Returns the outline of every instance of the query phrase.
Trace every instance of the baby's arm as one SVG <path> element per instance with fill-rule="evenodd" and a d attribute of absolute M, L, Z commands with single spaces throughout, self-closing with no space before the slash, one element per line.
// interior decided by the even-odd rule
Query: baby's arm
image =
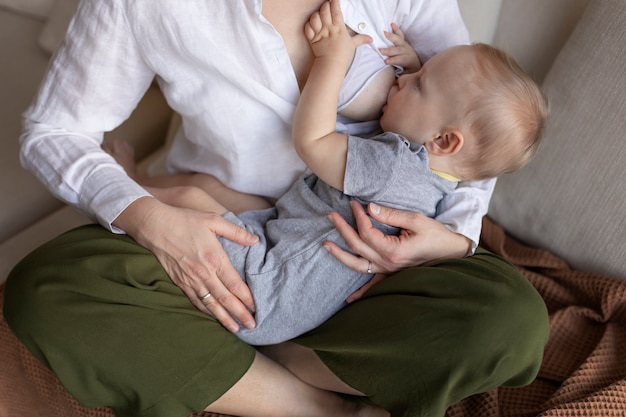
<path fill-rule="evenodd" d="M 380 53 L 388 57 L 385 63 L 389 65 L 396 65 L 402 67 L 405 73 L 413 73 L 418 71 L 421 67 L 421 62 L 415 50 L 405 39 L 404 34 L 400 28 L 395 23 L 391 23 L 392 32 L 384 32 L 386 38 L 390 41 L 394 43 L 394 47 L 384 48 L 379 49 Z"/>
<path fill-rule="evenodd" d="M 338 0 L 331 0 L 322 4 L 320 10 L 313 14 L 305 26 L 305 34 L 316 57 L 303 90 L 294 115 L 293 135 L 294 145 L 300 157 L 315 174 L 328 184 L 343 191 L 343 181 L 346 162 L 348 136 L 335 133 L 337 102 L 343 79 L 352 60 L 357 45 L 371 41 L 369 37 L 364 35 L 350 36 L 344 23 Z"/>

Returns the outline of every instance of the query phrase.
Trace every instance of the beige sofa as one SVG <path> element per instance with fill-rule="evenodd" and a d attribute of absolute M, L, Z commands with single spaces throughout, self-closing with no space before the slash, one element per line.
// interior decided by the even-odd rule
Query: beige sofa
<path fill-rule="evenodd" d="M 22 113 L 33 99 L 40 80 L 44 73 L 51 54 L 61 40 L 70 17 L 77 4 L 78 0 L 0 0 L 0 124 L 2 128 L 0 132 L 0 209 L 0 282 L 4 281 L 11 267 L 33 248 L 71 227 L 91 221 L 80 213 L 56 200 L 32 175 L 21 168 L 18 155 Z M 163 145 L 169 122 L 172 113 L 156 85 L 150 88 L 128 122 L 106 136 L 130 141 L 137 147 L 138 157 L 144 158 Z"/>
<path fill-rule="evenodd" d="M 54 199 L 31 175 L 21 169 L 18 157 L 18 139 L 21 125 L 20 115 L 32 99 L 50 56 L 59 43 L 78 0 L 0 0 L 0 56 L 5 57 L 0 68 L 0 145 L 3 151 L 0 155 L 0 195 L 4 196 L 0 202 L 0 283 L 4 280 L 14 264 L 33 248 L 65 230 L 90 220 Z M 589 0 L 551 0 L 545 4 L 540 0 L 523 1 L 513 0 L 459 0 L 459 5 L 470 30 L 472 40 L 498 44 L 510 50 L 530 73 L 542 80 L 556 54 L 574 26 Z M 157 87 L 153 86 L 128 122 L 106 136 L 130 140 L 136 147 L 140 158 L 147 156 L 163 144 L 169 122 L 170 112 Z"/>
<path fill-rule="evenodd" d="M 546 351 L 546 365 L 539 382 L 544 397 L 534 396 L 533 407 L 518 402 L 515 409 L 500 409 L 498 403 L 508 392 L 476 400 L 479 406 L 451 409 L 450 416 L 538 415 L 545 410 L 554 410 L 557 404 L 551 395 L 563 388 L 559 411 L 541 415 L 626 415 L 626 356 L 621 353 L 626 343 L 626 172 L 626 28 L 626 1 L 616 0 L 458 0 L 474 41 L 490 42 L 510 51 L 525 69 L 541 83 L 551 101 L 552 111 L 538 157 L 522 170 L 499 179 L 488 217 L 497 225 L 488 227 L 488 244 L 493 243 L 492 236 L 500 236 L 496 249 L 517 264 L 545 296 L 551 315 L 554 335 Z M 0 0 L 0 113 L 1 127 L 0 192 L 3 196 L 0 213 L 0 283 L 12 265 L 35 245 L 72 226 L 89 220 L 54 200 L 30 175 L 20 169 L 17 155 L 20 112 L 26 107 L 45 68 L 49 50 L 55 47 L 54 26 L 63 27 L 64 10 L 76 0 Z M 172 114 L 154 86 L 128 123 L 109 135 L 134 141 L 142 158 L 163 145 Z M 600 378 L 589 386 L 568 378 L 596 365 L 598 360 L 586 360 L 597 353 L 592 346 L 603 334 L 610 338 L 608 348 L 603 343 L 601 351 L 612 377 Z M 64 392 L 57 385 L 41 388 L 42 378 L 36 377 L 40 400 Z M 583 357 L 571 360 L 566 371 L 558 359 L 582 344 Z M 558 321 L 569 311 L 580 318 L 583 331 Z M 109 415 L 101 410 L 92 414 L 74 408 L 71 414 L 49 412 L 53 416 Z M 32 415 L 4 413 L 2 406 L 3 385 L 0 377 L 0 415 Z M 41 4 L 39 10 L 15 10 L 26 4 Z M 546 290 L 548 283 L 537 276 L 550 275 L 550 291 Z M 580 399 L 591 400 L 593 407 L 586 409 Z M 21 350 L 18 356 L 23 361 L 29 355 Z M 567 297 L 553 288 L 568 291 Z M 510 237 L 501 237 L 502 227 Z M 612 305 L 605 310 L 606 299 Z"/>

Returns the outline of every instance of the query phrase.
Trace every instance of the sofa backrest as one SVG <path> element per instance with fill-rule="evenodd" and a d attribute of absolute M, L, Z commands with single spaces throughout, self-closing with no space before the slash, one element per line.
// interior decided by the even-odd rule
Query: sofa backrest
<path fill-rule="evenodd" d="M 514 236 L 527 243 L 547 249 L 564 258 L 575 268 L 606 274 L 626 279 L 626 75 L 624 68 L 626 63 L 626 1 L 620 0 L 590 1 L 577 26 L 561 51 L 543 83 L 543 88 L 551 103 L 551 112 L 546 127 L 543 142 L 536 158 L 527 167 L 499 179 L 488 214 Z"/>
<path fill-rule="evenodd" d="M 469 32 L 471 42 L 479 42 L 491 44 L 493 42 L 498 24 L 502 2 L 508 0 L 457 0 L 461 14 Z"/>
<path fill-rule="evenodd" d="M 541 82 L 550 68 L 557 54 L 567 40 L 580 18 L 590 0 L 502 0 L 499 21 L 493 37 L 493 44 L 506 50 L 512 54 L 524 69 L 538 81 Z"/>

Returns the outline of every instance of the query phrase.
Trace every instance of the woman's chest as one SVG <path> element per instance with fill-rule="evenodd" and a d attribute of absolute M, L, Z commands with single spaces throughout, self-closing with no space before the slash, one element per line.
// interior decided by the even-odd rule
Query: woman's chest
<path fill-rule="evenodd" d="M 313 59 L 312 53 L 304 34 L 304 26 L 311 14 L 319 8 L 321 0 L 261 0 L 226 0 L 177 2 L 175 7 L 165 0 L 158 0 L 160 8 L 143 7 L 130 15 L 142 17 L 129 22 L 137 39 L 142 39 L 141 48 L 147 63 L 156 72 L 161 86 L 175 110 L 187 114 L 208 112 L 216 106 L 221 110 L 240 114 L 244 117 L 259 114 L 261 108 L 271 109 L 282 118 L 289 118 L 308 75 Z M 359 16 L 350 1 L 346 0 L 344 5 L 347 9 L 346 22 L 352 27 L 358 27 L 367 17 Z M 138 2 L 130 8 L 140 8 L 147 2 Z M 374 33 L 373 25 L 369 22 L 363 25 Z"/>
<path fill-rule="evenodd" d="M 282 99 L 295 104 L 299 95 L 298 79 L 306 79 L 311 58 L 309 46 L 302 32 L 306 14 L 299 10 L 282 15 L 273 7 L 268 19 L 262 13 L 267 4 L 272 4 L 278 0 L 255 1 L 216 0 L 209 2 L 177 2 L 175 7 L 162 2 L 161 11 L 137 10 L 131 16 L 143 16 L 129 23 L 135 37 L 142 40 L 140 47 L 146 63 L 157 75 L 159 82 L 173 105 L 189 103 L 199 104 L 205 100 L 212 102 L 232 99 L 238 102 L 257 99 L 259 95 Z"/>
<path fill-rule="evenodd" d="M 303 0 L 299 1 L 287 0 L 264 0 L 262 8 L 262 16 L 276 31 L 283 41 L 285 50 L 288 56 L 300 90 L 302 89 L 304 85 L 313 61 L 313 55 L 307 40 L 304 35 L 304 26 L 314 12 L 318 10 L 323 2 L 323 0 Z"/>

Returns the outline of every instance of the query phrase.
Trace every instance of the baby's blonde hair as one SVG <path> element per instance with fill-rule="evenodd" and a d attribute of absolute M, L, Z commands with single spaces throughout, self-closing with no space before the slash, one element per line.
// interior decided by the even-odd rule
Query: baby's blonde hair
<path fill-rule="evenodd" d="M 468 87 L 471 97 L 466 106 L 463 123 L 469 130 L 474 140 L 466 150 L 466 156 L 459 168 L 464 178 L 479 179 L 495 177 L 501 174 L 514 171 L 528 163 L 536 153 L 539 146 L 542 131 L 548 112 L 548 102 L 537 85 L 507 53 L 488 45 L 478 43 L 470 46 L 478 52 L 474 70 L 473 85 Z"/>

